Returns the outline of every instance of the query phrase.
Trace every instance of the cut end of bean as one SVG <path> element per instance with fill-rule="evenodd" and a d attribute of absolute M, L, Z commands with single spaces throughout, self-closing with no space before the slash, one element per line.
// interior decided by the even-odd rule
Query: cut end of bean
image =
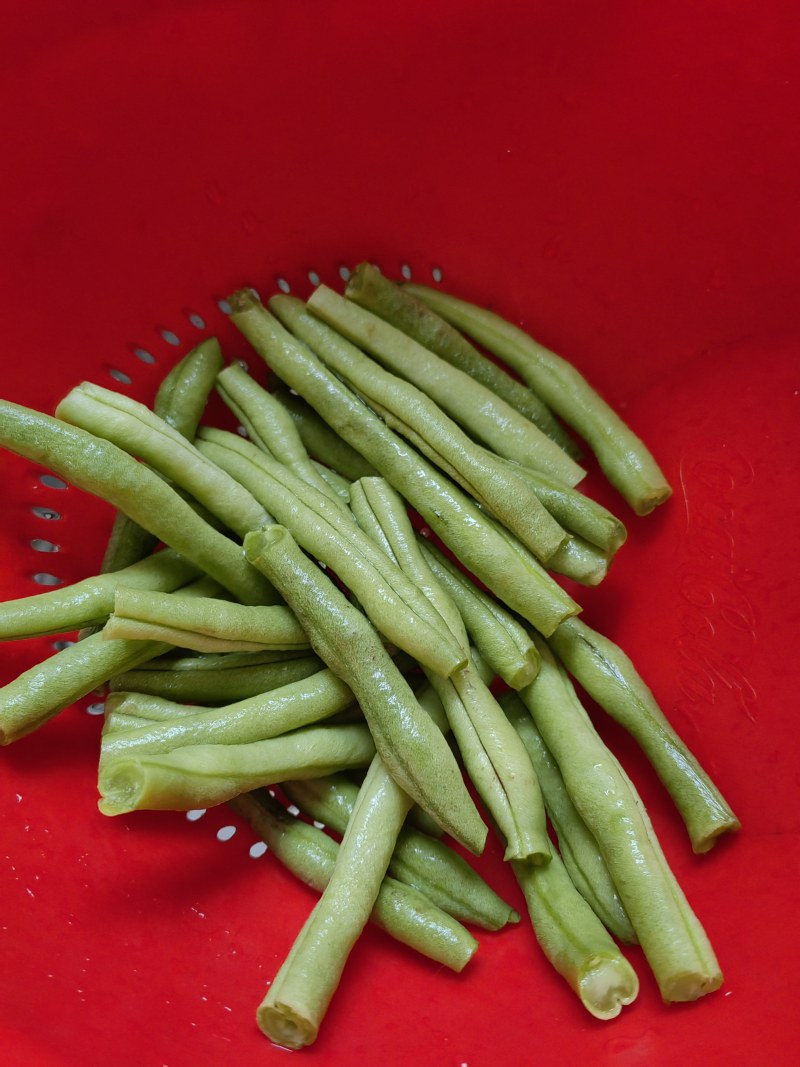
<path fill-rule="evenodd" d="M 144 772 L 136 762 L 128 760 L 116 760 L 101 768 L 98 780 L 98 787 L 101 795 L 98 805 L 100 813 L 111 816 L 123 814 L 135 811 L 144 787 Z"/>
<path fill-rule="evenodd" d="M 691 1002 L 719 989 L 723 982 L 723 974 L 719 971 L 705 974 L 694 971 L 672 974 L 667 981 L 660 983 L 660 990 L 663 1001 L 669 1003 Z"/>
<path fill-rule="evenodd" d="M 579 979 L 577 992 L 585 1008 L 597 1019 L 608 1020 L 618 1017 L 623 1007 L 628 1005 L 636 999 L 639 989 L 639 983 L 635 971 L 623 958 L 610 959 L 597 956 L 590 960 Z"/>
<path fill-rule="evenodd" d="M 264 1034 L 277 1045 L 290 1050 L 299 1050 L 313 1043 L 317 1036 L 317 1029 L 310 1020 L 300 1015 L 289 1006 L 284 1004 L 268 1004 L 264 1001 L 256 1013 L 257 1024 Z"/>
<path fill-rule="evenodd" d="M 632 508 L 637 515 L 642 516 L 649 514 L 653 511 L 660 505 L 664 503 L 672 496 L 673 490 L 668 484 L 651 487 L 648 491 L 642 493 L 638 496 L 629 498 L 629 502 Z"/>

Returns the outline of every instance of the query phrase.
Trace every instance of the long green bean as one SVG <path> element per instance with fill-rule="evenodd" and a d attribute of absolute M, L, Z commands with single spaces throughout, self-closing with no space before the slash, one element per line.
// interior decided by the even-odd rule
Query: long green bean
<path fill-rule="evenodd" d="M 472 852 L 481 853 L 487 831 L 466 789 L 457 764 L 440 730 L 419 706 L 409 686 L 386 653 L 376 631 L 361 613 L 351 605 L 333 583 L 302 553 L 288 532 L 283 527 L 269 527 L 246 536 L 245 551 L 249 560 L 271 578 L 297 616 L 322 659 L 350 685 L 368 721 L 377 748 L 399 785 L 449 832 Z"/>
<path fill-rule="evenodd" d="M 465 927 L 429 900 L 423 892 L 388 876 L 383 879 L 369 920 L 401 943 L 456 972 L 461 972 L 477 950 L 478 943 Z M 233 798 L 229 804 L 253 829 L 268 846 L 270 852 L 304 883 L 321 892 L 330 881 L 340 846 L 323 831 L 292 816 L 262 789 Z"/>
<path fill-rule="evenodd" d="M 492 930 L 498 930 L 510 922 L 519 922 L 519 915 L 501 899 L 460 855 L 445 844 L 406 823 L 400 832 L 388 866 L 389 873 L 404 883 L 415 887 L 439 907 L 458 920 Z M 345 775 L 334 775 L 319 779 L 285 782 L 280 786 L 286 796 L 306 815 L 340 834 L 344 833 L 355 805 L 358 792 L 358 786 Z"/>
<path fill-rule="evenodd" d="M 519 884 L 523 891 L 536 937 L 544 953 L 554 967 L 565 979 L 591 1015 L 604 1021 L 617 1017 L 623 1007 L 633 1002 L 638 994 L 639 986 L 637 975 L 591 908 L 574 886 L 560 857 L 554 853 L 552 861 L 544 868 L 516 861 L 512 864 Z"/>
<path fill-rule="evenodd" d="M 647 514 L 670 497 L 672 491 L 661 470 L 643 443 L 596 392 L 574 366 L 536 342 L 522 330 L 493 313 L 439 291 L 414 284 L 406 288 L 452 324 L 463 330 L 510 366 L 546 401 L 553 411 L 576 430 L 588 443 L 609 480 L 639 515 Z"/>
<path fill-rule="evenodd" d="M 208 744 L 188 745 L 165 753 L 124 754 L 104 761 L 99 769 L 98 786 L 101 797 L 97 805 L 104 815 L 118 815 L 137 810 L 187 810 L 211 807 L 260 786 L 277 783 L 287 778 L 312 777 L 368 765 L 374 756 L 375 748 L 367 725 L 313 725 L 268 739 L 244 744 Z"/>
<path fill-rule="evenodd" d="M 545 472 L 571 486 L 577 484 L 585 475 L 585 471 L 565 452 L 533 423 L 468 374 L 449 363 L 364 307 L 349 301 L 324 285 L 320 285 L 309 298 L 308 307 L 336 330 L 368 352 L 393 373 L 415 383 L 472 437 L 476 438 L 499 455 Z M 273 303 L 284 302 L 287 297 L 276 297 Z"/>
<path fill-rule="evenodd" d="M 506 538 L 500 536 L 474 502 L 396 435 L 322 364 L 308 346 L 284 329 L 248 290 L 232 295 L 233 321 L 254 347 L 291 388 L 303 396 L 347 442 L 369 458 L 370 462 L 409 502 L 465 566 L 510 607 L 544 633 L 550 633 L 558 623 L 581 609 L 541 568 L 530 554 L 528 561 L 511 549 Z M 309 324 L 323 325 L 308 314 Z"/>
<path fill-rule="evenodd" d="M 102 624 L 113 609 L 115 591 L 119 585 L 124 584 L 132 588 L 170 592 L 198 576 L 198 570 L 195 565 L 172 550 L 166 549 L 112 573 L 96 575 L 65 586 L 0 604 L 0 640 L 24 638 L 69 632 L 90 625 Z"/>
<path fill-rule="evenodd" d="M 517 474 L 514 467 L 471 439 L 428 394 L 416 385 L 385 370 L 334 330 L 316 328 L 315 349 L 325 363 L 351 386 L 383 419 L 387 425 L 412 443 L 513 532 L 539 558 L 546 561 L 564 540 L 565 533 L 542 504 L 528 483 Z M 307 310 L 303 302 L 285 295 L 270 300 L 270 309 L 293 331 L 301 333 Z M 396 333 L 385 323 L 328 290 L 318 289 L 315 294 L 322 302 L 322 308 L 309 303 L 318 314 L 328 310 L 329 301 L 340 301 L 345 312 L 366 316 Z M 374 338 L 373 324 L 369 323 L 369 338 Z M 448 383 L 448 395 L 456 389 Z M 341 315 L 330 315 L 338 322 Z M 545 438 L 556 451 L 561 451 Z"/>
<path fill-rule="evenodd" d="M 179 647 L 204 652 L 229 651 L 297 650 L 310 648 L 307 637 L 289 609 L 282 605 L 260 606 L 235 604 L 215 597 L 186 599 L 174 595 L 130 588 L 124 585 L 116 589 L 113 612 L 104 629 L 106 639 L 122 638 L 166 641 Z"/>
<path fill-rule="evenodd" d="M 580 450 L 543 401 L 528 387 L 515 380 L 502 368 L 482 354 L 457 330 L 406 289 L 383 276 L 378 268 L 368 263 L 361 263 L 352 272 L 346 286 L 345 295 L 404 332 L 440 357 L 478 381 L 535 424 L 574 459 L 580 459 Z"/>
<path fill-rule="evenodd" d="M 687 901 L 664 856 L 644 807 L 627 775 L 597 735 L 566 674 L 544 641 L 535 636 L 541 657 L 541 670 L 532 684 L 519 692 L 548 748 L 557 762 L 573 803 L 596 840 L 665 1001 L 692 1001 L 720 987 L 723 975 L 706 934 Z"/>
<path fill-rule="evenodd" d="M 304 925 L 257 1011 L 257 1021 L 267 1036 L 280 1045 L 296 1049 L 313 1043 L 351 951 L 366 924 L 373 909 L 399 832 L 411 805 L 410 799 L 394 781 L 380 757 L 376 756 L 359 791 L 353 812 L 342 840 L 334 869 L 322 896 Z"/>
<path fill-rule="evenodd" d="M 627 943 L 635 942 L 636 936 L 596 842 L 578 813 L 566 789 L 562 774 L 538 731 L 528 710 L 516 692 L 502 694 L 500 700 L 501 706 L 519 734 L 535 768 L 544 799 L 547 812 L 557 836 L 560 854 L 574 885 L 604 925 L 620 940 Z"/>
<path fill-rule="evenodd" d="M 261 604 L 274 602 L 275 596 L 268 582 L 249 565 L 235 544 L 203 521 L 186 502 L 154 472 L 111 443 L 81 429 L 46 415 L 6 401 L 0 401 L 0 445 L 50 469 L 76 487 L 104 498 L 221 583 L 244 603 Z"/>
<path fill-rule="evenodd" d="M 142 728 L 120 731 L 107 720 L 102 739 L 101 762 L 123 756 L 170 752 L 188 745 L 211 744 L 239 745 L 275 737 L 329 718 L 353 704 L 354 698 L 349 686 L 329 670 L 322 670 L 309 677 L 259 695 L 214 709 L 199 708 L 193 713 L 183 713 L 164 721 L 153 722 Z"/>
<path fill-rule="evenodd" d="M 641 678 L 627 655 L 614 643 L 584 624 L 576 623 L 558 629 L 551 639 L 551 646 L 569 671 L 594 700 L 635 738 L 670 794 L 687 828 L 694 852 L 708 852 L 720 835 L 738 830 L 741 824 L 719 790 L 666 718 L 649 688 Z"/>
<path fill-rule="evenodd" d="M 309 676 L 325 666 L 317 656 L 283 652 L 266 653 L 227 653 L 177 658 L 154 659 L 144 667 L 122 670 L 109 681 L 110 691 L 133 691 L 181 702 L 215 705 L 250 697 Z"/>

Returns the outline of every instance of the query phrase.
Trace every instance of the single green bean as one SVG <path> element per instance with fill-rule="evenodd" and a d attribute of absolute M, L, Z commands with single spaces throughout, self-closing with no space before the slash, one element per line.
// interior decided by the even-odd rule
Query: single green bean
<path fill-rule="evenodd" d="M 268 513 L 246 489 L 212 463 L 190 442 L 144 405 L 111 390 L 85 382 L 70 391 L 56 409 L 57 416 L 111 443 L 142 460 L 177 486 L 182 487 L 240 537 L 250 530 L 270 520 Z"/>
<path fill-rule="evenodd" d="M 633 1002 L 638 995 L 639 983 L 635 972 L 593 911 L 574 886 L 561 859 L 555 853 L 552 860 L 545 868 L 514 861 L 512 866 L 524 895 L 535 934 L 544 954 L 577 995 L 588 1012 L 596 1018 L 606 1020 L 616 1018 L 623 1007 Z"/>
<path fill-rule="evenodd" d="M 422 892 L 387 875 L 383 880 L 369 920 L 397 940 L 425 956 L 457 972 L 461 972 L 477 950 L 478 943 L 465 927 L 430 901 Z M 229 804 L 253 829 L 268 846 L 270 852 L 300 880 L 321 893 L 331 879 L 340 846 L 324 832 L 290 815 L 264 789 L 235 797 Z"/>
<path fill-rule="evenodd" d="M 308 400 L 340 435 L 369 459 L 372 464 L 408 501 L 464 565 L 509 606 L 544 633 L 551 633 L 559 622 L 580 610 L 576 603 L 540 569 L 531 553 L 526 560 L 508 544 L 474 502 L 396 435 L 323 365 L 307 345 L 293 337 L 247 290 L 231 296 L 234 323 L 285 382 Z M 308 314 L 309 325 L 323 325 Z"/>
<path fill-rule="evenodd" d="M 551 409 L 580 434 L 593 450 L 606 476 L 639 515 L 647 514 L 670 497 L 672 491 L 657 463 L 642 442 L 571 364 L 536 342 L 522 330 L 493 313 L 439 291 L 417 285 L 410 285 L 406 288 L 452 324 L 463 330 L 511 367 L 544 399 Z"/>
<path fill-rule="evenodd" d="M 318 656 L 281 652 L 277 653 L 247 653 L 241 655 L 257 658 L 254 663 L 244 663 L 238 659 L 229 664 L 218 662 L 225 657 L 239 657 L 238 653 L 211 654 L 207 656 L 195 656 L 181 660 L 153 660 L 145 667 L 118 673 L 110 682 L 111 691 L 134 691 L 182 702 L 216 705 L 253 696 L 309 676 L 324 666 Z M 216 665 L 203 666 L 211 657 Z M 264 655 L 272 657 L 264 661 Z"/>
<path fill-rule="evenodd" d="M 611 560 L 609 554 L 583 539 L 572 534 L 568 535 L 556 551 L 547 561 L 547 567 L 551 572 L 562 575 L 581 584 L 592 587 L 599 585 L 607 575 Z"/>
<path fill-rule="evenodd" d="M 181 714 L 166 721 L 159 721 L 138 729 L 119 731 L 112 725 L 104 730 L 101 749 L 101 762 L 124 756 L 169 752 L 188 745 L 213 744 L 240 745 L 275 737 L 329 718 L 353 704 L 354 698 L 348 686 L 329 670 L 322 670 L 307 678 L 250 698 L 213 709 L 199 709 L 193 714 Z"/>
<path fill-rule="evenodd" d="M 519 915 L 499 897 L 461 856 L 442 842 L 406 824 L 400 832 L 388 867 L 389 873 L 402 882 L 416 888 L 440 908 L 457 919 L 490 930 L 498 930 L 510 922 L 519 922 Z M 358 786 L 344 774 L 311 780 L 283 782 L 280 787 L 286 796 L 306 815 L 340 834 L 344 833 L 354 808 L 358 792 Z"/>
<path fill-rule="evenodd" d="M 314 1042 L 330 1001 L 337 988 L 347 960 L 373 909 L 399 832 L 411 805 L 411 800 L 394 781 L 380 757 L 376 756 L 359 791 L 355 806 L 340 846 L 334 870 L 320 899 L 299 934 L 257 1012 L 258 1024 L 267 1036 L 284 1047 L 298 1049 Z"/>
<path fill-rule="evenodd" d="M 285 468 L 236 435 L 204 429 L 201 448 L 217 463 L 246 484 L 264 502 L 304 549 L 332 568 L 358 599 L 371 621 L 388 639 L 437 672 L 447 675 L 466 661 L 467 645 L 460 646 L 442 627 L 442 619 L 420 591 L 394 563 L 385 557 L 359 528 L 352 515 L 295 477 Z"/>
<path fill-rule="evenodd" d="M 575 461 L 533 423 L 468 374 L 449 363 L 364 307 L 349 301 L 324 285 L 320 285 L 309 298 L 308 307 L 341 334 L 370 353 L 387 369 L 416 384 L 445 412 L 471 435 L 500 456 L 543 471 L 571 486 L 577 484 L 586 473 Z M 274 303 L 287 301 L 287 297 L 276 297 Z"/>
<path fill-rule="evenodd" d="M 635 933 L 595 840 L 575 808 L 566 788 L 561 772 L 538 731 L 528 710 L 516 693 L 508 692 L 500 697 L 501 706 L 521 738 L 535 768 L 542 792 L 547 812 L 557 836 L 561 857 L 574 885 L 604 925 L 620 940 L 627 943 L 636 942 Z"/>
<path fill-rule="evenodd" d="M 113 613 L 106 624 L 104 634 L 107 639 L 120 638 L 162 640 L 177 646 L 203 652 L 228 651 L 294 650 L 310 648 L 308 638 L 289 609 L 282 605 L 262 606 L 235 604 L 217 597 L 184 599 L 171 594 L 129 588 L 123 585 L 116 589 Z"/>
<path fill-rule="evenodd" d="M 477 587 L 474 582 L 427 539 L 419 538 L 420 548 L 432 572 L 456 604 L 472 641 L 493 671 L 515 690 L 531 682 L 538 671 L 539 657 L 533 642 L 524 628 L 511 613 L 489 595 Z"/>
<path fill-rule="evenodd" d="M 631 661 L 617 645 L 583 623 L 559 628 L 551 639 L 551 646 L 569 671 L 592 698 L 636 739 L 670 794 L 687 828 L 694 852 L 707 853 L 720 835 L 740 829 L 740 822 L 718 789 L 663 714 L 651 691 L 639 675 Z"/>
<path fill-rule="evenodd" d="M 277 783 L 287 778 L 312 777 L 369 764 L 376 752 L 367 725 L 313 725 L 272 738 L 245 744 L 211 744 L 189 745 L 170 752 L 121 756 L 104 761 L 99 770 L 98 785 L 101 798 L 97 806 L 104 815 L 118 815 L 137 810 L 186 810 L 211 807 L 260 786 Z"/>
<path fill-rule="evenodd" d="M 332 493 L 329 485 L 321 476 L 309 458 L 293 420 L 280 401 L 257 383 L 240 364 L 232 364 L 218 375 L 217 390 L 225 403 L 244 427 L 250 440 L 270 456 L 290 469 L 295 475 L 339 504 L 340 498 L 337 493 Z"/>
<path fill-rule="evenodd" d="M 244 603 L 274 603 L 274 592 L 264 578 L 251 568 L 235 544 L 199 518 L 190 506 L 154 472 L 111 443 L 52 417 L 6 401 L 0 401 L 0 444 L 11 451 L 46 467 L 78 488 L 103 497 L 221 583 Z"/>
<path fill-rule="evenodd" d="M 480 504 L 495 515 L 540 559 L 547 560 L 564 540 L 565 533 L 543 505 L 526 481 L 518 476 L 514 467 L 469 437 L 444 411 L 437 402 L 415 385 L 385 370 L 333 329 L 324 330 L 317 326 L 313 345 L 323 361 L 365 399 L 390 428 L 398 432 L 452 477 Z M 301 333 L 307 306 L 295 298 L 281 296 L 271 299 L 270 308 L 291 330 Z M 318 289 L 314 295 L 324 301 L 323 308 L 309 303 L 317 315 L 328 310 L 328 301 L 341 301 L 342 311 L 367 316 L 394 333 L 393 328 L 329 290 Z M 456 386 L 448 382 L 448 395 L 456 391 Z M 369 323 L 369 338 L 374 338 L 373 323 Z M 557 452 L 557 446 L 544 438 Z"/>
<path fill-rule="evenodd" d="M 564 669 L 555 659 L 546 642 L 534 635 L 542 659 L 538 677 L 520 693 L 547 747 L 558 764 L 573 803 L 596 840 L 665 1001 L 692 1001 L 720 987 L 723 975 L 705 931 L 687 901 L 664 856 L 643 805 L 627 775 L 599 738 Z"/>
<path fill-rule="evenodd" d="M 96 575 L 66 586 L 0 604 L 0 640 L 23 638 L 70 632 L 86 626 L 102 624 L 113 609 L 115 591 L 122 583 L 133 588 L 169 592 L 197 577 L 199 571 L 195 565 L 170 549 L 166 549 L 112 573 Z"/>
<path fill-rule="evenodd" d="M 480 853 L 485 843 L 486 829 L 466 789 L 457 764 L 440 730 L 419 706 L 407 682 L 393 664 L 371 624 L 299 549 L 289 533 L 283 527 L 268 527 L 245 538 L 245 552 L 253 564 L 264 569 L 294 611 L 322 659 L 350 685 L 369 723 L 377 748 L 399 785 L 452 835 L 473 852 Z"/>

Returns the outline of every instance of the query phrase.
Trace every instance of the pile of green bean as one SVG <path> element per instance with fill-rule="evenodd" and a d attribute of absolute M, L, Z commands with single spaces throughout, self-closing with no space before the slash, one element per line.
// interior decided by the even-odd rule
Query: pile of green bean
<path fill-rule="evenodd" d="M 313 1043 L 353 946 L 368 920 L 428 957 L 460 972 L 478 947 L 469 926 L 497 930 L 520 918 L 440 836 L 444 833 L 479 855 L 491 830 L 501 839 L 542 951 L 594 1016 L 610 1020 L 637 996 L 638 978 L 617 944 L 639 942 L 666 1001 L 692 1000 L 719 987 L 723 978 L 711 945 L 668 866 L 634 786 L 601 740 L 577 697 L 572 679 L 635 738 L 672 797 L 697 853 L 740 826 L 730 806 L 668 722 L 627 655 L 579 618 L 580 607 L 553 575 L 593 586 L 604 579 L 628 532 L 620 519 L 579 491 L 581 438 L 632 510 L 642 516 L 670 497 L 670 488 L 651 454 L 572 366 L 496 315 L 433 289 L 393 283 L 368 263 L 360 265 L 341 294 L 320 285 L 307 302 L 279 293 L 265 307 L 250 289 L 231 296 L 232 320 L 271 371 L 267 390 L 237 362 L 227 366 L 214 338 L 193 349 L 165 378 L 151 408 L 87 382 L 63 398 L 54 417 L 0 400 L 0 443 L 119 509 L 100 575 L 0 606 L 0 639 L 79 632 L 81 638 L 0 689 L 0 742 L 14 743 L 89 692 L 106 691 L 98 776 L 101 812 L 111 816 L 147 809 L 186 810 L 227 803 L 262 837 L 275 857 L 321 895 L 257 1011 L 258 1024 L 273 1041 L 294 1049 Z M 216 389 L 243 432 L 201 425 L 209 393 Z"/>

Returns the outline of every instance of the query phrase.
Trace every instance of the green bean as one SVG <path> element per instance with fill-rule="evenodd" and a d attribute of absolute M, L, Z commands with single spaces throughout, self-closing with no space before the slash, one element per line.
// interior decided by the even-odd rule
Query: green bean
<path fill-rule="evenodd" d="M 309 454 L 350 481 L 377 473 L 370 463 L 327 424 L 310 405 L 294 392 L 278 385 L 274 393 L 291 417 Z"/>
<path fill-rule="evenodd" d="M 609 554 L 583 539 L 572 534 L 568 535 L 556 551 L 547 561 L 547 567 L 551 572 L 565 576 L 581 584 L 593 587 L 599 585 L 607 575 L 611 560 Z"/>
<path fill-rule="evenodd" d="M 534 643 L 517 619 L 489 595 L 478 588 L 472 580 L 457 567 L 427 539 L 421 537 L 419 542 L 422 553 L 436 578 L 447 591 L 457 606 L 472 641 L 495 674 L 499 675 L 512 689 L 519 689 L 533 680 L 538 669 L 539 660 Z"/>
<path fill-rule="evenodd" d="M 629 778 L 598 736 L 562 667 L 557 663 L 545 641 L 534 635 L 541 657 L 541 667 L 536 679 L 520 693 L 543 739 L 558 764 L 573 803 L 596 840 L 665 1001 L 691 1001 L 720 987 L 722 975 L 715 955 L 702 926 L 687 901 L 664 856 L 644 807 Z"/>
<path fill-rule="evenodd" d="M 570 672 L 592 698 L 633 736 L 644 752 L 671 796 L 687 828 L 694 852 L 701 853 L 708 851 L 722 834 L 738 830 L 741 824 L 718 789 L 663 714 L 651 691 L 640 677 L 631 661 L 617 645 L 581 622 L 559 628 L 551 639 L 551 646 Z"/>
<path fill-rule="evenodd" d="M 195 713 L 181 714 L 166 721 L 159 721 L 138 729 L 119 731 L 112 726 L 103 731 L 101 762 L 123 756 L 169 752 L 188 745 L 212 744 L 239 745 L 275 737 L 328 718 L 349 707 L 355 700 L 348 686 L 329 670 L 322 670 L 311 676 L 263 694 L 213 709 L 199 708 Z"/>
<path fill-rule="evenodd" d="M 624 524 L 606 508 L 577 490 L 569 488 L 532 469 L 517 466 L 516 471 L 528 481 L 543 504 L 564 528 L 606 552 L 611 556 L 624 544 L 628 534 Z"/>
<path fill-rule="evenodd" d="M 291 336 L 248 290 L 231 296 L 234 322 L 258 352 L 289 385 L 308 400 L 346 441 L 368 456 L 372 464 L 403 495 L 461 562 L 501 599 L 544 633 L 550 633 L 560 621 L 581 609 L 539 566 L 530 553 L 527 560 L 509 547 L 473 501 L 396 435 L 326 368 L 305 344 Z M 322 325 L 308 314 L 309 326 Z"/>
<path fill-rule="evenodd" d="M 194 702 L 213 705 L 222 704 L 256 695 L 309 676 L 319 670 L 323 665 L 317 656 L 283 652 L 263 654 L 253 653 L 242 654 L 250 657 L 271 656 L 266 661 L 260 658 L 252 664 L 243 664 L 240 659 L 228 664 L 218 662 L 224 658 L 237 657 L 237 653 L 193 657 L 182 660 L 153 660 L 144 668 L 122 671 L 109 681 L 111 691 L 130 690 L 182 702 Z M 205 660 L 212 658 L 217 665 L 204 667 Z"/>
<path fill-rule="evenodd" d="M 536 938 L 546 957 L 565 979 L 592 1016 L 607 1021 L 618 1016 L 622 1008 L 635 1000 L 640 987 L 636 974 L 591 908 L 573 885 L 565 867 L 557 854 L 545 868 L 514 861 L 512 865 L 519 884 L 523 891 Z"/>
<path fill-rule="evenodd" d="M 324 285 L 320 285 L 309 298 L 308 307 L 341 334 L 370 353 L 387 369 L 416 384 L 444 411 L 470 434 L 499 455 L 543 471 L 571 486 L 577 484 L 586 473 L 575 461 L 533 423 L 468 374 L 444 360 L 409 336 L 362 307 L 349 301 Z M 270 306 L 287 301 L 288 297 L 276 297 Z"/>
<path fill-rule="evenodd" d="M 544 399 L 551 409 L 580 434 L 593 450 L 606 476 L 639 515 L 647 514 L 670 497 L 672 491 L 657 463 L 643 443 L 596 392 L 572 365 L 536 342 L 525 332 L 493 313 L 439 291 L 416 285 L 408 285 L 407 289 L 452 324 L 463 330 L 511 367 Z"/>
<path fill-rule="evenodd" d="M 421 892 L 440 908 L 457 919 L 490 930 L 498 930 L 510 922 L 519 922 L 519 915 L 498 896 L 461 856 L 442 842 L 406 824 L 400 832 L 388 868 L 391 875 Z M 344 833 L 355 804 L 358 792 L 357 785 L 343 774 L 311 780 L 283 782 L 281 790 L 303 813 L 340 834 Z"/>
<path fill-rule="evenodd" d="M 106 624 L 104 634 L 107 639 L 120 638 L 162 640 L 177 646 L 203 652 L 230 651 L 295 650 L 310 648 L 306 635 L 289 609 L 282 605 L 262 606 L 234 604 L 216 597 L 183 599 L 172 594 L 139 590 L 121 586 L 116 590 L 113 613 Z"/>
<path fill-rule="evenodd" d="M 337 495 L 341 501 L 349 506 L 349 488 L 351 483 L 335 471 L 314 460 L 312 462 L 320 476 Z"/>
<path fill-rule="evenodd" d="M 353 812 L 342 840 L 334 869 L 325 890 L 299 934 L 257 1012 L 257 1023 L 270 1039 L 287 1048 L 298 1049 L 313 1043 L 351 951 L 367 922 L 375 904 L 397 837 L 411 804 L 410 799 L 394 781 L 380 757 L 376 756 L 360 789 Z"/>
<path fill-rule="evenodd" d="M 223 361 L 218 342 L 214 337 L 203 341 L 174 366 L 161 382 L 153 404 L 153 411 L 189 440 L 193 439 L 217 373 L 222 367 Z M 157 539 L 121 512 L 117 512 L 101 566 L 101 574 L 123 568 L 149 555 L 157 543 Z"/>
<path fill-rule="evenodd" d="M 478 942 L 460 923 L 429 901 L 423 893 L 387 875 L 383 880 L 369 920 L 397 940 L 425 956 L 457 972 L 461 972 L 477 950 Z M 304 883 L 321 892 L 330 881 L 340 846 L 324 832 L 290 815 L 262 789 L 235 798 L 228 803 L 246 821 L 268 846 L 270 852 Z"/>
<path fill-rule="evenodd" d="M 295 475 L 339 504 L 340 498 L 337 493 L 332 494 L 329 485 L 321 476 L 310 460 L 292 418 L 279 401 L 256 382 L 240 364 L 232 364 L 218 375 L 217 390 L 227 406 L 236 416 L 247 432 L 248 438 L 270 456 L 290 469 Z"/>
<path fill-rule="evenodd" d="M 469 776 L 506 841 L 506 858 L 531 859 L 535 862 L 548 862 L 550 857 L 543 804 L 530 760 L 521 742 L 489 690 L 470 663 L 445 680 L 428 674 L 430 683 L 441 700 Z M 421 553 L 402 500 L 383 479 L 371 478 L 354 483 L 352 490 L 352 508 L 360 524 L 399 564 L 437 606 L 444 619 L 456 618 L 463 630 L 463 623 L 453 602 L 434 576 Z"/>
<path fill-rule="evenodd" d="M 274 593 L 267 582 L 249 566 L 234 543 L 211 528 L 155 473 L 109 442 L 59 420 L 6 401 L 0 401 L 0 445 L 48 468 L 78 488 L 103 497 L 221 583 L 244 603 L 274 603 Z"/>
<path fill-rule="evenodd" d="M 326 364 L 364 398 L 390 428 L 401 434 L 464 488 L 477 502 L 495 515 L 539 558 L 546 561 L 564 540 L 565 532 L 553 518 L 524 479 L 517 475 L 514 467 L 471 439 L 445 413 L 437 402 L 415 385 L 385 370 L 334 331 L 322 331 L 317 327 L 315 349 Z M 282 295 L 270 301 L 270 307 L 289 328 L 302 330 L 303 317 L 307 315 L 306 305 L 294 298 Z M 394 329 L 329 290 L 320 288 L 314 293 L 323 303 L 322 307 L 307 305 L 319 314 L 327 315 L 330 301 L 341 301 L 345 313 L 368 316 L 388 330 Z M 370 340 L 374 337 L 373 323 L 368 323 Z M 455 392 L 455 386 L 448 383 L 448 389 Z M 339 322 L 340 315 L 329 316 Z M 545 438 L 556 451 L 560 450 Z"/>
<path fill-rule="evenodd" d="M 377 266 L 362 262 L 352 272 L 346 286 L 345 295 L 402 331 L 446 361 L 471 376 L 535 424 L 574 459 L 580 459 L 580 449 L 555 418 L 545 403 L 530 389 L 514 379 L 502 368 L 481 353 L 457 330 L 404 288 L 383 276 Z"/>
<path fill-rule="evenodd" d="M 198 575 L 197 567 L 169 548 L 120 570 L 87 578 L 64 587 L 0 603 L 0 639 L 5 640 L 65 633 L 91 625 L 102 624 L 113 609 L 115 589 L 123 583 L 133 588 L 170 592 Z"/>
<path fill-rule="evenodd" d="M 87 382 L 70 391 L 59 404 L 56 410 L 58 417 L 112 443 L 142 460 L 176 485 L 185 489 L 241 537 L 250 530 L 271 519 L 264 509 L 246 489 L 212 463 L 190 442 L 145 406 L 125 396 Z"/>
<path fill-rule="evenodd" d="M 119 716 L 141 726 L 166 720 L 171 720 L 184 714 L 198 713 L 204 710 L 214 710 L 200 705 L 179 704 L 166 698 L 133 691 L 117 690 L 107 694 L 105 698 L 104 728 L 113 728 L 113 717 Z"/>
<path fill-rule="evenodd" d="M 187 810 L 211 807 L 257 787 L 279 782 L 287 778 L 322 775 L 369 764 L 376 751 L 367 725 L 313 725 L 272 738 L 245 744 L 207 744 L 189 745 L 164 753 L 122 755 L 102 762 L 98 777 L 98 786 L 101 798 L 97 805 L 104 815 L 118 815 L 137 810 Z"/>
<path fill-rule="evenodd" d="M 361 531 L 351 514 L 311 487 L 297 479 L 285 468 L 236 435 L 205 429 L 201 447 L 215 462 L 241 480 L 269 506 L 271 512 L 282 522 L 304 549 L 332 568 L 357 597 L 373 623 L 388 639 L 437 672 L 449 674 L 466 660 L 467 646 L 461 647 L 442 630 L 442 620 L 423 595 L 395 564 L 384 556 Z"/>
<path fill-rule="evenodd" d="M 457 764 L 440 730 L 420 708 L 407 682 L 390 659 L 373 627 L 333 584 L 299 549 L 289 533 L 283 527 L 269 527 L 246 536 L 244 549 L 249 560 L 268 574 L 302 624 L 320 657 L 350 685 L 367 719 L 379 753 L 400 786 L 446 830 L 473 852 L 481 853 L 487 831 L 466 789 Z"/>
<path fill-rule="evenodd" d="M 595 840 L 578 813 L 567 792 L 561 772 L 538 731 L 527 708 L 516 693 L 504 693 L 500 699 L 501 706 L 519 734 L 529 754 L 540 784 L 547 812 L 557 836 L 561 857 L 574 885 L 604 925 L 620 940 L 629 943 L 635 942 L 636 936 Z"/>

